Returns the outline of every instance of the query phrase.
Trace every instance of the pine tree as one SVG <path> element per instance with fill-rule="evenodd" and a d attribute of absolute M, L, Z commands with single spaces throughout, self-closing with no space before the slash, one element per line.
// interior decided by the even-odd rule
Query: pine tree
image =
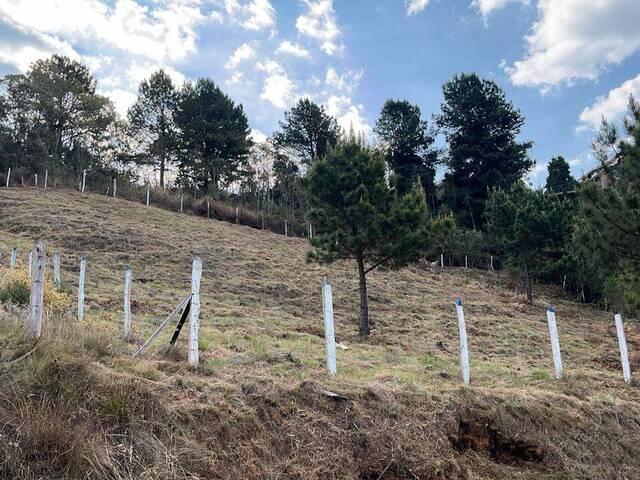
<path fill-rule="evenodd" d="M 280 130 L 273 135 L 276 146 L 290 150 L 298 157 L 299 162 L 306 165 L 310 164 L 314 159 L 323 157 L 329 149 L 337 144 L 340 133 L 337 121 L 326 113 L 324 107 L 316 104 L 308 98 L 303 98 L 298 101 L 296 105 L 286 112 L 284 122 L 279 122 Z"/>
<path fill-rule="evenodd" d="M 421 119 L 420 108 L 404 100 L 394 100 L 388 99 L 385 103 L 376 124 L 374 131 L 381 138 L 389 170 L 393 173 L 400 195 L 410 191 L 419 177 L 424 188 L 429 194 L 433 195 L 435 171 L 438 162 L 437 151 L 433 147 L 435 136 L 429 133 L 427 122 Z"/>
<path fill-rule="evenodd" d="M 597 183 L 588 183 L 581 192 L 584 213 L 591 231 L 602 246 L 593 249 L 593 255 L 611 249 L 617 258 L 614 276 L 610 281 L 613 286 L 612 294 L 617 296 L 620 303 L 625 303 L 627 307 L 637 309 L 640 305 L 640 279 L 638 275 L 640 271 L 640 104 L 631 96 L 629 100 L 629 111 L 623 125 L 628 135 L 627 139 L 621 140 L 617 148 L 620 159 L 618 166 L 610 172 L 612 181 L 609 188 L 601 188 Z M 605 130 L 599 134 L 599 138 L 606 136 L 606 132 L 610 130 L 610 124 L 606 123 L 602 126 Z"/>
<path fill-rule="evenodd" d="M 182 157 L 180 163 L 180 179 L 196 186 L 205 192 L 218 195 L 222 187 L 237 181 L 246 173 L 247 159 L 252 144 L 247 118 L 241 105 L 237 105 L 210 80 L 205 78 L 198 80 L 195 84 L 186 83 L 180 93 L 175 120 L 180 132 L 179 139 Z"/>
<path fill-rule="evenodd" d="M 554 196 L 549 196 L 542 191 L 529 189 L 523 182 L 519 180 L 509 190 L 497 189 L 490 192 L 485 209 L 487 231 L 496 247 L 506 256 L 510 266 L 521 272 L 528 301 L 532 303 L 533 297 L 531 278 L 547 267 L 549 262 L 558 261 L 564 256 L 566 246 L 571 238 L 572 227 L 570 206 Z"/>
<path fill-rule="evenodd" d="M 545 188 L 548 193 L 565 193 L 575 190 L 577 183 L 571 174 L 569 165 L 561 155 L 556 157 L 552 158 L 547 167 L 548 175 Z"/>
<path fill-rule="evenodd" d="M 476 74 L 460 74 L 443 85 L 444 102 L 441 107 L 442 112 L 437 118 L 437 123 L 444 131 L 449 147 L 447 163 L 449 170 L 444 179 L 446 196 L 445 202 L 465 226 L 477 228 L 481 225 L 483 207 L 489 191 L 494 188 L 510 188 L 533 164 L 527 153 L 533 143 L 516 141 L 525 119 L 506 97 L 504 91 L 493 81 L 479 78 Z"/>
<path fill-rule="evenodd" d="M 178 133 L 174 118 L 177 108 L 178 94 L 170 77 L 163 70 L 159 70 L 140 83 L 138 97 L 128 112 L 128 119 L 132 133 L 145 147 L 142 163 L 152 165 L 158 169 L 160 175 L 159 180 L 161 188 L 165 186 L 165 173 L 167 166 L 176 155 Z"/>
<path fill-rule="evenodd" d="M 451 219 L 430 221 L 424 193 L 419 181 L 411 192 L 399 197 L 396 191 L 389 186 L 385 177 L 385 161 L 381 154 L 352 141 L 330 150 L 324 158 L 315 161 L 304 180 L 309 220 L 313 222 L 315 235 L 311 241 L 312 249 L 308 258 L 321 263 L 329 263 L 342 259 L 353 259 L 357 263 L 360 297 L 359 333 L 362 337 L 370 334 L 366 275 L 378 267 L 389 268 L 400 268 L 439 248 L 453 224 Z"/>

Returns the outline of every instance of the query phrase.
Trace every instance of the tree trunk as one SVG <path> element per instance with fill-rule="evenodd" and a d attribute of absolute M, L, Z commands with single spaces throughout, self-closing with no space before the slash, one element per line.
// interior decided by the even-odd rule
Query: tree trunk
<path fill-rule="evenodd" d="M 532 286 L 531 279 L 526 262 L 524 262 L 524 277 L 525 287 L 527 298 L 528 303 L 531 304 L 533 303 L 532 296 Z"/>
<path fill-rule="evenodd" d="M 160 188 L 164 189 L 164 180 L 166 165 L 166 156 L 164 150 L 163 150 L 160 155 Z"/>
<path fill-rule="evenodd" d="M 357 261 L 359 277 L 360 309 L 359 320 L 359 335 L 362 337 L 367 337 L 370 333 L 370 327 L 368 315 L 368 302 L 367 297 L 366 274 L 364 266 L 364 260 L 361 254 L 357 254 Z"/>

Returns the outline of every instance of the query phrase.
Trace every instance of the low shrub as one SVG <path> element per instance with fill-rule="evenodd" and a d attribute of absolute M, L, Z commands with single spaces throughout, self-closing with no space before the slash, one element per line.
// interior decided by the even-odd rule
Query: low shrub
<path fill-rule="evenodd" d="M 0 267 L 0 303 L 9 303 L 22 306 L 27 305 L 30 299 L 30 286 L 31 280 L 26 268 L 19 268 L 9 269 Z M 52 281 L 45 281 L 44 294 L 44 306 L 48 314 L 63 314 L 66 310 L 69 304 L 70 294 L 66 292 L 57 290 Z"/>

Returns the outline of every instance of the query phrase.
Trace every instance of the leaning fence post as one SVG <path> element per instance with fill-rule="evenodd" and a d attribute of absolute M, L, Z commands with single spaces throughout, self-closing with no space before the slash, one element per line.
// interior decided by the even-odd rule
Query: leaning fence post
<path fill-rule="evenodd" d="M 13 268 L 12 269 L 16 267 L 17 259 L 17 247 L 13 247 L 11 253 L 10 268 Z"/>
<path fill-rule="evenodd" d="M 323 295 L 323 311 L 325 331 L 326 355 L 327 368 L 332 375 L 337 374 L 336 357 L 336 348 L 334 326 L 332 291 L 328 278 L 324 276 L 322 291 Z"/>
<path fill-rule="evenodd" d="M 46 255 L 46 249 L 43 242 L 39 241 L 35 248 L 34 263 L 31 274 L 30 309 L 27 328 L 31 336 L 37 337 L 41 336 L 43 314 L 44 286 Z"/>
<path fill-rule="evenodd" d="M 125 338 L 129 338 L 131 334 L 131 294 L 132 272 L 131 267 L 127 266 L 125 269 L 124 299 L 124 334 Z"/>
<path fill-rule="evenodd" d="M 117 179 L 115 176 L 113 179 L 113 197 L 116 198 L 117 188 Z"/>
<path fill-rule="evenodd" d="M 59 252 L 54 252 L 53 257 L 53 265 L 54 285 L 58 288 L 60 288 L 61 284 L 60 265 L 60 256 Z"/>
<path fill-rule="evenodd" d="M 629 384 L 631 381 L 631 374 L 629 361 L 628 356 L 627 346 L 623 323 L 621 315 L 618 313 L 614 315 L 616 328 L 620 352 L 624 381 Z"/>
<path fill-rule="evenodd" d="M 48 170 L 45 170 L 44 187 L 45 191 L 47 189 L 48 177 Z"/>
<path fill-rule="evenodd" d="M 547 311 L 547 317 L 549 330 L 551 341 L 555 373 L 555 378 L 559 380 L 562 378 L 563 371 L 559 341 L 556 322 L 555 311 L 552 306 L 548 306 Z"/>
<path fill-rule="evenodd" d="M 150 191 L 149 187 L 147 187 L 146 198 L 146 205 L 149 206 L 150 195 Z"/>
<path fill-rule="evenodd" d="M 458 320 L 460 343 L 460 349 L 461 365 L 463 380 L 464 384 L 469 384 L 469 360 L 466 327 L 463 309 L 461 299 L 456 299 L 455 302 Z"/>
<path fill-rule="evenodd" d="M 77 318 L 79 321 L 83 321 L 84 307 L 84 302 L 85 294 L 84 290 L 85 282 L 86 259 L 83 255 L 80 259 L 80 267 L 79 278 L 78 293 Z"/>
<path fill-rule="evenodd" d="M 198 339 L 200 304 L 200 298 L 199 294 L 202 270 L 202 263 L 199 256 L 195 256 L 193 260 L 192 269 L 192 276 L 191 287 L 192 291 L 189 327 L 189 344 L 188 361 L 191 367 L 197 367 L 199 363 L 199 344 Z"/>
<path fill-rule="evenodd" d="M 10 168 L 9 166 L 6 181 L 6 186 L 8 189 L 10 182 L 11 170 L 11 166 Z"/>

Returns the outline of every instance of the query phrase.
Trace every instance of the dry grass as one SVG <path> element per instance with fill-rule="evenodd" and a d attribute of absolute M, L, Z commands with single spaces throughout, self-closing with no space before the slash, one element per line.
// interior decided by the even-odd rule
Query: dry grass
<path fill-rule="evenodd" d="M 357 338 L 357 276 L 351 263 L 322 267 L 305 263 L 306 241 L 104 197 L 64 191 L 0 190 L 0 251 L 5 264 L 11 247 L 18 244 L 23 262 L 36 240 L 42 238 L 62 254 L 63 280 L 75 291 L 79 255 L 88 255 L 86 324 L 48 319 L 43 347 L 8 371 L 11 380 L 2 385 L 0 434 L 25 447 L 19 453 L 2 451 L 4 472 L 19 478 L 38 478 L 48 461 L 54 474 L 80 478 L 88 472 L 96 478 L 143 476 L 150 478 L 359 478 L 538 478 L 632 478 L 640 463 L 634 451 L 640 441 L 640 391 L 622 382 L 614 325 L 609 315 L 563 298 L 556 290 L 540 287 L 534 306 L 527 305 L 501 274 L 459 269 L 430 272 L 416 269 L 371 273 L 369 286 L 374 332 L 366 343 Z M 186 368 L 185 331 L 176 351 L 166 351 L 170 328 L 142 360 L 130 359 L 139 343 L 189 290 L 191 258 L 197 252 L 203 259 L 201 334 L 202 364 L 196 372 Z M 320 290 L 324 273 L 333 281 L 337 338 L 350 348 L 338 351 L 338 377 L 325 375 Z M 463 388 L 459 380 L 457 328 L 453 299 L 463 298 L 469 334 L 472 386 Z M 566 379 L 555 382 L 544 311 L 547 302 L 556 306 Z M 121 341 L 123 266 L 133 266 L 134 342 Z M 67 399 L 64 387 L 41 386 L 36 373 L 57 358 L 74 395 Z M 45 460 L 30 457 L 31 447 L 66 426 L 74 426 L 60 449 L 48 447 Z M 0 348 L 2 359 L 28 350 L 15 338 L 19 329 L 7 327 Z M 633 370 L 640 362 L 640 336 L 636 322 L 626 325 Z M 34 437 L 22 438 L 25 417 L 44 418 L 28 430 Z M 349 400 L 337 401 L 321 395 L 322 388 L 342 393 Z M 19 313 L 6 313 L 2 325 L 12 325 Z M 90 440 L 76 445 L 73 440 L 84 436 Z"/>

